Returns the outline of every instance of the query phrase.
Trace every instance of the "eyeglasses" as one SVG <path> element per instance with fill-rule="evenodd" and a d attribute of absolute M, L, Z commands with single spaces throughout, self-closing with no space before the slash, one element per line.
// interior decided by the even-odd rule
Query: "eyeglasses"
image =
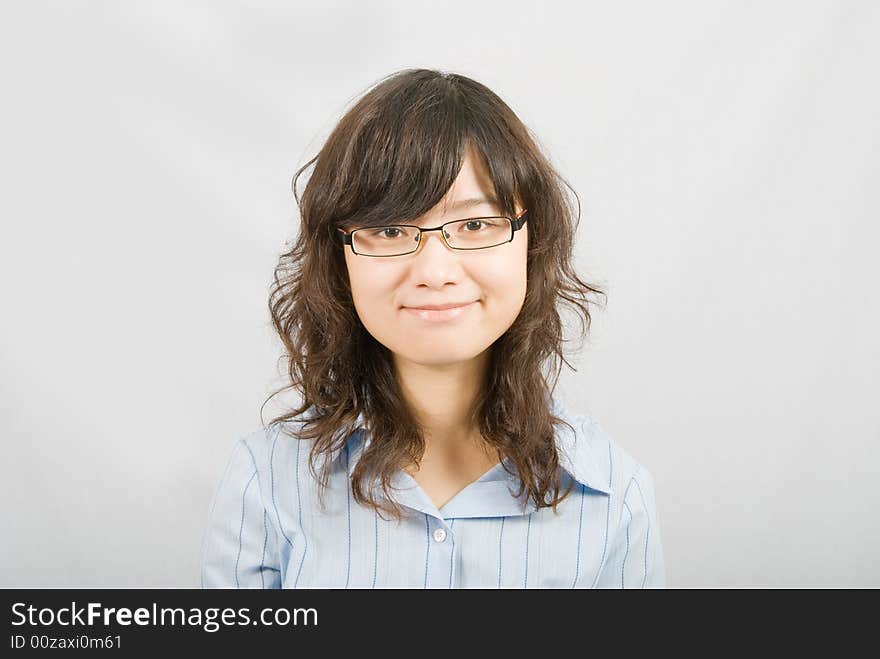
<path fill-rule="evenodd" d="M 423 232 L 440 230 L 446 245 L 452 250 L 472 250 L 489 248 L 513 241 L 514 232 L 522 228 L 526 221 L 527 209 L 513 219 L 503 216 L 486 216 L 467 218 L 448 222 L 438 227 L 426 228 L 405 224 L 359 228 L 349 232 L 341 228 L 337 229 L 343 233 L 343 245 L 351 245 L 352 252 L 357 255 L 376 257 L 398 256 L 414 252 L 419 248 Z"/>

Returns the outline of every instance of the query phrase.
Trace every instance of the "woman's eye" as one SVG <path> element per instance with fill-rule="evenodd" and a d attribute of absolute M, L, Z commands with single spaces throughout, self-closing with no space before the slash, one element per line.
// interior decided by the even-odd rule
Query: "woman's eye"
<path fill-rule="evenodd" d="M 469 227 L 473 225 L 480 225 L 484 225 L 487 223 L 481 220 L 473 220 L 466 223 L 464 227 Z M 480 227 L 478 226 L 477 231 Z"/>

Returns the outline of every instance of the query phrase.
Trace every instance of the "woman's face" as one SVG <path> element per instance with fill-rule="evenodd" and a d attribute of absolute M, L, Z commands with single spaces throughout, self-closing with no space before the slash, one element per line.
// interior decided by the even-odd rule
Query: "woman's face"
<path fill-rule="evenodd" d="M 528 223 L 515 233 L 512 241 L 493 247 L 468 251 L 449 249 L 438 231 L 423 234 L 417 251 L 406 255 L 379 258 L 353 254 L 350 246 L 345 246 L 345 258 L 355 307 L 361 321 L 373 337 L 400 358 L 424 365 L 442 365 L 470 360 L 489 348 L 513 323 L 521 309 L 526 294 L 528 229 Z M 481 159 L 469 153 L 465 157 L 459 174 L 444 199 L 422 217 L 407 223 L 425 227 L 435 227 L 449 221 L 471 217 L 501 215 L 493 203 L 461 204 L 465 200 L 493 197 L 493 186 Z M 445 305 L 451 303 L 473 303 L 463 309 L 431 313 L 410 309 L 427 305 Z M 524 209 L 517 206 L 517 215 Z"/>

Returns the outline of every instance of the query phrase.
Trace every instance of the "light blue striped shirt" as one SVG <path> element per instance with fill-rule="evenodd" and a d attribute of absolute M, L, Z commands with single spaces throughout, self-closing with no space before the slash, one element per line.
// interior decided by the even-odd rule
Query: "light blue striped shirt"
<path fill-rule="evenodd" d="M 350 475 L 370 437 L 361 424 L 334 459 L 323 511 L 317 499 L 318 484 L 307 469 L 311 440 L 295 440 L 282 433 L 278 425 L 260 429 L 236 441 L 213 497 L 201 552 L 202 586 L 206 588 L 593 588 L 665 587 L 665 566 L 655 502 L 654 477 L 625 451 L 590 416 L 571 417 L 556 398 L 552 398 L 553 412 L 571 423 L 576 433 L 562 426 L 556 436 L 563 471 L 562 492 L 573 478 L 576 485 L 555 512 L 512 497 L 520 482 L 498 464 L 438 509 L 411 476 L 400 469 L 392 481 L 394 499 L 419 514 L 400 521 L 382 519 L 374 510 L 356 503 L 350 495 Z"/>

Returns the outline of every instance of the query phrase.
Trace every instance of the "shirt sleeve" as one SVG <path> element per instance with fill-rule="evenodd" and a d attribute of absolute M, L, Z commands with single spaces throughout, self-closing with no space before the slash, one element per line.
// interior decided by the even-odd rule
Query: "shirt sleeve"
<path fill-rule="evenodd" d="M 202 546 L 201 588 L 281 588 L 281 574 L 277 550 L 277 538 L 261 496 L 260 476 L 252 450 L 244 439 L 239 439 L 233 447 L 224 472 L 214 494 Z"/>
<path fill-rule="evenodd" d="M 665 561 L 658 520 L 655 496 L 655 482 L 651 473 L 643 466 L 639 465 L 624 490 L 619 520 L 610 552 L 597 586 L 608 588 L 666 588 Z"/>

